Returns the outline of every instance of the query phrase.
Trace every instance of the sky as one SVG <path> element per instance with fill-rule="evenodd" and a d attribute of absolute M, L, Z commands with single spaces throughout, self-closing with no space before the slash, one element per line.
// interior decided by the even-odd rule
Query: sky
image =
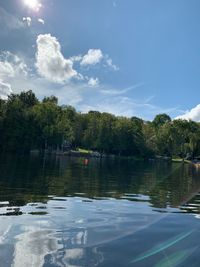
<path fill-rule="evenodd" d="M 71 105 L 81 112 L 87 112 L 93 110 L 112 113 L 119 116 L 137 116 L 146 120 L 152 120 L 158 113 L 167 113 L 173 118 L 191 119 L 200 122 L 200 99 L 198 99 L 200 84 L 200 0 L 77 0 L 0 0 L 0 97 L 4 99 L 11 93 L 18 93 L 22 91 L 32 90 L 40 100 L 45 96 L 56 95 L 59 100 L 59 104 Z"/>

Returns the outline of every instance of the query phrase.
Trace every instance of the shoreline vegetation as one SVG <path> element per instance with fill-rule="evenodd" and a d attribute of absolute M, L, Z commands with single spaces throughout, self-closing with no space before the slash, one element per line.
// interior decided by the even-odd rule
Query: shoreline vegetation
<path fill-rule="evenodd" d="M 78 112 L 72 106 L 66 105 L 58 105 L 58 99 L 54 96 L 46 97 L 40 102 L 32 91 L 28 91 L 9 95 L 7 100 L 0 99 L 0 149 L 1 153 L 15 153 L 19 154 L 36 153 L 51 153 L 61 155 L 103 158 L 105 157 L 126 158 L 138 160 L 165 160 L 174 162 L 187 163 L 193 162 L 198 163 L 200 152 L 200 123 L 178 119 L 173 120 L 166 114 L 160 114 L 156 115 L 153 121 L 145 121 L 137 117 L 130 118 L 119 116 L 104 112 L 92 111 L 85 113 Z"/>

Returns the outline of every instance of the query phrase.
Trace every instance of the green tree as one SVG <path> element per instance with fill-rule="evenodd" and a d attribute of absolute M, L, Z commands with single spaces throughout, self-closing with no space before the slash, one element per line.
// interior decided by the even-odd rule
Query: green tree
<path fill-rule="evenodd" d="M 164 114 L 160 114 L 156 115 L 152 123 L 153 123 L 154 127 L 157 128 L 165 124 L 166 123 L 170 122 L 171 120 L 170 116 L 166 115 L 168 114 L 162 113 Z"/>

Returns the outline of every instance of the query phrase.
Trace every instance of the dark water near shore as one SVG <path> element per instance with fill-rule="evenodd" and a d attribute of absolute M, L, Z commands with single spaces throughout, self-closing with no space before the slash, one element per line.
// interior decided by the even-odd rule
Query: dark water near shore
<path fill-rule="evenodd" d="M 87 165 L 82 158 L 49 157 L 45 159 L 38 157 L 13 157 L 4 155 L 0 157 L 0 267 L 89 267 L 97 266 L 102 267 L 126 267 L 130 266 L 147 267 L 172 267 L 176 266 L 185 267 L 199 267 L 200 263 L 200 171 L 194 167 L 177 163 L 143 163 L 124 160 L 107 160 L 91 159 Z"/>

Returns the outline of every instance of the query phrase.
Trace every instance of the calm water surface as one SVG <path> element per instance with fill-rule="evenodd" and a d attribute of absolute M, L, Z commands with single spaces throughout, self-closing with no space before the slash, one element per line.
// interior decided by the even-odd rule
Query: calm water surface
<path fill-rule="evenodd" d="M 90 160 L 88 165 L 84 164 L 84 159 L 76 158 L 70 159 L 66 157 L 13 157 L 4 155 L 0 157 L 0 267 L 94 267 L 135 267 L 172 267 L 176 266 L 185 267 L 200 267 L 200 170 L 188 165 L 165 163 L 141 163 L 124 160 Z"/>

